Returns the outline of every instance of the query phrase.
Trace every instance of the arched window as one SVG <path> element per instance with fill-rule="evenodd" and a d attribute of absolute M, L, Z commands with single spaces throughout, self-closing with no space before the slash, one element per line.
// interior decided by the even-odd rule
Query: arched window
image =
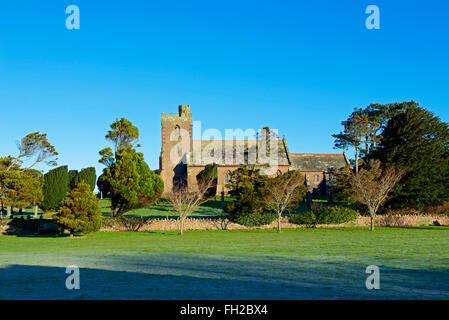
<path fill-rule="evenodd" d="M 231 181 L 231 172 L 228 170 L 225 174 L 224 181 L 225 179 L 225 183 L 230 183 Z"/>

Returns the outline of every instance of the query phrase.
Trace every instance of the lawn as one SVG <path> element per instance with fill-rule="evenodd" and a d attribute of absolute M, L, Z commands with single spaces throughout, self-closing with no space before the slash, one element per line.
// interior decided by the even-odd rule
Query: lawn
<path fill-rule="evenodd" d="M 126 213 L 125 216 L 131 216 L 140 217 L 140 216 L 156 218 L 164 218 L 177 216 L 169 202 L 164 199 L 160 199 L 157 203 L 147 207 L 132 210 Z M 223 210 L 223 206 L 232 201 L 232 197 L 225 197 L 222 205 L 221 201 L 219 196 L 210 200 L 201 206 L 192 216 L 199 217 L 207 217 L 211 218 L 218 217 L 222 217 L 227 215 Z M 109 218 L 111 210 L 111 203 L 109 199 L 101 199 L 100 203 L 102 210 L 102 215 Z M 19 214 L 17 208 L 15 208 L 14 217 L 22 217 L 27 218 L 27 216 L 35 217 L 34 216 L 32 208 L 25 208 L 22 214 Z M 51 219 L 53 213 L 48 213 L 44 214 L 40 208 L 38 211 L 38 216 L 43 215 L 44 218 Z"/>
<path fill-rule="evenodd" d="M 135 209 L 126 213 L 125 212 L 125 216 L 144 217 L 161 218 L 173 217 L 177 217 L 178 215 L 173 209 L 172 205 L 168 201 L 164 199 L 160 199 L 157 203 L 145 208 Z M 222 207 L 221 201 L 219 197 L 217 197 L 217 200 L 213 199 L 205 203 L 196 210 L 192 215 L 196 217 L 206 217 L 211 218 L 218 217 L 222 217 L 227 215 L 224 211 Z M 102 213 L 104 217 L 109 217 L 111 210 L 111 204 L 109 199 L 99 200 L 102 208 Z M 230 198 L 225 198 L 224 205 L 230 201 Z"/>
<path fill-rule="evenodd" d="M 273 230 L 188 231 L 182 237 L 173 232 L 163 231 L 134 233 L 130 232 L 96 233 L 73 239 L 61 236 L 0 236 L 0 299 L 281 299 L 449 299 L 449 227 L 379 228 L 372 233 L 365 228 L 348 228 L 289 229 L 279 234 Z M 65 290 L 65 267 L 75 264 L 81 268 L 81 290 Z M 366 290 L 365 285 L 366 275 L 365 270 L 368 265 L 377 265 L 380 269 L 380 290 Z"/>
<path fill-rule="evenodd" d="M 173 217 L 177 217 L 177 215 L 169 202 L 165 199 L 159 199 L 156 203 L 150 206 L 138 209 L 135 209 L 125 213 L 125 216 L 161 218 Z M 195 217 L 212 218 L 223 217 L 227 216 L 223 209 L 226 204 L 233 201 L 233 197 L 225 197 L 222 204 L 220 197 L 213 198 L 198 208 L 192 215 Z M 111 203 L 109 199 L 102 199 L 100 202 L 103 217 L 109 217 L 111 210 Z M 22 217 L 26 218 L 29 216 L 34 217 L 33 210 L 32 208 L 24 208 L 22 214 L 19 214 L 17 208 L 15 208 L 14 217 Z M 52 212 L 44 214 L 40 208 L 37 214 L 47 219 L 51 219 L 53 214 Z M 302 202 L 296 212 L 303 212 L 309 210 L 305 202 Z M 317 199 L 313 202 L 323 202 L 324 200 Z"/>

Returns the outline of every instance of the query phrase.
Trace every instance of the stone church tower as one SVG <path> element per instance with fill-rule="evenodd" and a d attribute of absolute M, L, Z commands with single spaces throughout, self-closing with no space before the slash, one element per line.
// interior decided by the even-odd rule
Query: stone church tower
<path fill-rule="evenodd" d="M 160 175 L 164 182 L 164 194 L 171 193 L 173 186 L 179 183 L 187 183 L 187 166 L 186 162 L 188 153 L 192 152 L 192 116 L 189 105 L 179 105 L 178 110 L 180 111 L 176 114 L 168 113 L 161 113 L 161 133 L 162 141 L 160 159 Z M 181 138 L 184 138 L 184 143 L 181 145 Z"/>

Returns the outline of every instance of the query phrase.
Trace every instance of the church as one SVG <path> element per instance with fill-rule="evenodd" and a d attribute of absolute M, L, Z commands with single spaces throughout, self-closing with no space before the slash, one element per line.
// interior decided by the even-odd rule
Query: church
<path fill-rule="evenodd" d="M 237 139 L 213 140 L 193 139 L 193 121 L 189 105 L 179 105 L 177 113 L 161 113 L 161 134 L 160 175 L 164 182 L 166 194 L 170 193 L 177 184 L 187 184 L 188 188 L 195 189 L 197 185 L 196 176 L 209 164 L 216 163 L 218 168 L 217 173 L 217 193 L 227 192 L 226 184 L 230 181 L 232 171 L 244 165 L 252 165 L 256 168 L 260 169 L 262 174 L 266 174 L 271 176 L 278 175 L 290 170 L 299 170 L 304 176 L 308 190 L 312 193 L 325 195 L 335 181 L 333 173 L 345 167 L 349 162 L 345 153 L 294 153 L 289 151 L 285 136 L 267 141 L 260 139 Z"/>

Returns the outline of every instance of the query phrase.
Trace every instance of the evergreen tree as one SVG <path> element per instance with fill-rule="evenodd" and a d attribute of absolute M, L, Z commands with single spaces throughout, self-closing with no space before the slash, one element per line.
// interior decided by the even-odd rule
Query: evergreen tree
<path fill-rule="evenodd" d="M 40 204 L 40 208 L 45 211 L 56 210 L 61 200 L 66 196 L 69 189 L 69 183 L 68 166 L 62 166 L 51 170 L 44 175 L 44 182 L 42 190 L 43 192 L 43 200 Z"/>
<path fill-rule="evenodd" d="M 164 187 L 161 177 L 151 170 L 144 160 L 142 152 L 141 154 L 130 148 L 125 151 L 117 155 L 117 161 L 106 168 L 103 173 L 105 178 L 110 187 L 111 195 L 111 212 L 112 216 L 121 215 L 130 210 L 153 204 L 162 194 Z"/>
<path fill-rule="evenodd" d="M 22 208 L 37 205 L 42 201 L 42 175 L 39 171 L 32 169 L 26 169 L 22 171 L 13 170 L 5 171 L 0 170 L 0 199 L 4 206 L 8 206 Z"/>
<path fill-rule="evenodd" d="M 123 118 L 111 124 L 111 129 L 104 138 L 113 143 L 114 149 L 110 148 L 106 148 L 100 151 L 101 159 L 98 161 L 108 167 L 103 170 L 102 178 L 98 182 L 108 189 L 109 189 L 111 198 L 111 216 L 121 215 L 130 210 L 152 204 L 161 196 L 164 189 L 164 185 L 161 177 L 151 170 L 144 160 L 143 154 L 138 152 L 133 148 L 141 146 L 137 143 L 139 136 L 138 129 L 127 119 Z"/>
<path fill-rule="evenodd" d="M 267 184 L 269 179 L 268 176 L 260 174 L 260 169 L 256 169 L 253 167 L 244 166 L 239 168 L 231 173 L 231 182 L 225 186 L 230 189 L 229 194 L 235 197 L 234 201 L 225 207 L 226 212 L 231 214 L 247 213 L 251 214 L 254 213 L 262 213 L 265 206 L 263 199 L 263 191 Z"/>
<path fill-rule="evenodd" d="M 95 188 L 96 182 L 96 172 L 94 167 L 91 167 L 83 169 L 79 172 L 75 171 L 76 173 L 72 178 L 71 176 L 70 184 L 70 188 L 71 190 L 75 188 L 79 183 L 79 182 L 83 181 L 89 184 L 89 186 L 90 186 L 92 193 Z M 69 177 L 71 172 L 73 171 L 69 171 Z"/>
<path fill-rule="evenodd" d="M 107 178 L 104 173 L 100 175 L 97 181 L 97 186 L 101 196 L 103 199 L 104 197 L 109 198 L 111 195 L 111 187 L 107 180 Z"/>
<path fill-rule="evenodd" d="M 69 170 L 68 172 L 70 184 L 69 182 L 69 189 L 72 190 L 76 187 L 75 179 L 74 178 L 78 175 L 78 171 L 76 170 Z"/>
<path fill-rule="evenodd" d="M 216 195 L 217 189 L 217 166 L 214 162 L 213 164 L 207 164 L 203 170 L 196 176 L 198 183 L 201 184 L 205 183 L 207 181 L 212 180 L 211 185 L 211 186 L 206 192 L 205 196 L 209 198 L 210 198 Z"/>
<path fill-rule="evenodd" d="M 54 218 L 55 221 L 61 228 L 69 230 L 72 237 L 74 233 L 86 232 L 93 232 L 97 231 L 101 228 L 102 216 L 101 208 L 97 197 L 93 194 L 89 185 L 82 180 L 75 189 L 71 190 L 69 194 L 61 202 L 58 211 Z"/>
<path fill-rule="evenodd" d="M 431 205 L 437 205 L 449 200 L 449 126 L 432 113 L 418 106 L 414 101 L 403 103 L 405 108 L 404 112 L 399 113 L 389 120 L 382 134 L 383 137 L 377 151 L 372 153 L 371 157 L 381 160 L 383 164 L 389 167 L 393 166 L 401 169 L 405 169 L 406 173 L 397 186 L 387 204 L 396 207 L 408 207 L 421 208 Z"/>

